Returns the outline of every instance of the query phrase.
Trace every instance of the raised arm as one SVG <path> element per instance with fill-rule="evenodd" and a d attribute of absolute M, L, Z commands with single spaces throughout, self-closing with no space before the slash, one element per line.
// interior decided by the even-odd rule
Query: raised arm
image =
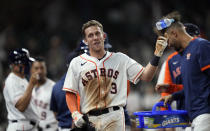
<path fill-rule="evenodd" d="M 38 79 L 37 74 L 38 73 L 33 73 L 35 74 L 32 74 L 27 88 L 23 95 L 24 96 L 21 96 L 15 105 L 15 106 L 20 112 L 24 112 L 30 103 L 31 98 L 33 89 Z"/>
<path fill-rule="evenodd" d="M 163 37 L 164 36 L 159 36 L 156 42 L 156 48 L 154 53 L 154 57 L 152 59 L 147 65 L 145 68 L 143 73 L 142 74 L 140 79 L 144 81 L 151 81 L 153 78 L 155 74 L 158 67 L 158 65 L 161 55 L 162 57 L 163 52 L 165 49 L 167 45 L 167 38 Z"/>

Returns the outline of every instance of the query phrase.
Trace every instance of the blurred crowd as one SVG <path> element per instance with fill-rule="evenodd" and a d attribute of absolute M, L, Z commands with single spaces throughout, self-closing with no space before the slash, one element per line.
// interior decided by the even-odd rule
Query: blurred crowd
<path fill-rule="evenodd" d="M 67 54 L 76 48 L 82 38 L 81 33 L 82 24 L 88 20 L 95 19 L 102 23 L 104 27 L 104 31 L 109 35 L 109 41 L 113 47 L 110 51 L 123 52 L 143 65 L 147 64 L 153 55 L 156 38 L 157 36 L 154 34 L 153 29 L 156 21 L 163 15 L 175 10 L 179 11 L 181 13 L 183 22 L 189 22 L 198 25 L 201 31 L 202 36 L 209 40 L 210 36 L 210 8 L 207 7 L 210 3 L 208 0 L 198 1 L 194 1 L 188 0 L 184 1 L 178 0 L 174 1 L 154 0 L 88 0 L 34 0 L 21 0 L 17 1 L 13 0 L 8 0 L 6 1 L 0 1 L 0 80 L 1 84 L 0 99 L 0 131 L 6 124 L 6 111 L 2 94 L 5 77 L 9 72 L 8 59 L 8 52 L 16 48 L 25 47 L 31 52 L 31 56 L 43 56 L 46 60 L 48 68 L 48 77 L 56 81 L 61 77 L 66 70 L 65 66 Z M 131 91 L 128 100 L 128 105 L 127 105 L 130 116 L 134 111 L 143 110 L 151 110 L 152 106 L 156 103 L 160 96 L 156 94 L 154 88 L 157 79 L 158 73 L 151 84 L 141 82 L 136 85 L 131 85 Z M 168 48 L 162 60 L 167 56 L 167 52 L 172 52 Z"/>

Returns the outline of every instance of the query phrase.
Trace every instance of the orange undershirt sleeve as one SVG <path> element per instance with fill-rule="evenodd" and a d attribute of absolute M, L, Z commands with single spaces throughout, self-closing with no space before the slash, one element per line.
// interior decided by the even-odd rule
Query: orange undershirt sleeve
<path fill-rule="evenodd" d="M 71 113 L 75 111 L 79 111 L 80 112 L 78 108 L 78 105 L 77 94 L 70 92 L 66 92 L 66 101 L 69 109 Z"/>

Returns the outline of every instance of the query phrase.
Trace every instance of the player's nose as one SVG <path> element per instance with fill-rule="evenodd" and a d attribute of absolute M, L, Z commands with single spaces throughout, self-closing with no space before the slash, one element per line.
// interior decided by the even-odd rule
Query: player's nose
<path fill-rule="evenodd" d="M 42 72 L 42 71 L 39 67 L 37 70 L 38 75 L 39 74 L 43 73 Z"/>
<path fill-rule="evenodd" d="M 98 36 L 96 35 L 94 35 L 93 38 L 94 40 L 98 40 Z"/>

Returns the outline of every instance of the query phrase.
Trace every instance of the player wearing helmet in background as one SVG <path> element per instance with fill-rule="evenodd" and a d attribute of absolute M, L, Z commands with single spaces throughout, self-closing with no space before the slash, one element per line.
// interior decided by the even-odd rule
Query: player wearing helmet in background
<path fill-rule="evenodd" d="M 7 131 L 16 131 L 14 130 L 23 131 L 37 131 L 36 127 L 39 120 L 35 104 L 31 99 L 32 95 L 32 91 L 37 82 L 38 78 L 37 76 L 37 72 L 34 72 L 31 76 L 29 81 L 29 83 L 25 77 L 25 73 L 28 72 L 29 66 L 33 59 L 31 58 L 27 49 L 21 48 L 22 49 L 17 49 L 13 51 L 9 54 L 9 58 L 11 71 L 7 77 L 5 81 L 5 85 L 3 91 L 4 98 L 6 103 L 6 107 L 8 112 L 8 124 Z"/>

